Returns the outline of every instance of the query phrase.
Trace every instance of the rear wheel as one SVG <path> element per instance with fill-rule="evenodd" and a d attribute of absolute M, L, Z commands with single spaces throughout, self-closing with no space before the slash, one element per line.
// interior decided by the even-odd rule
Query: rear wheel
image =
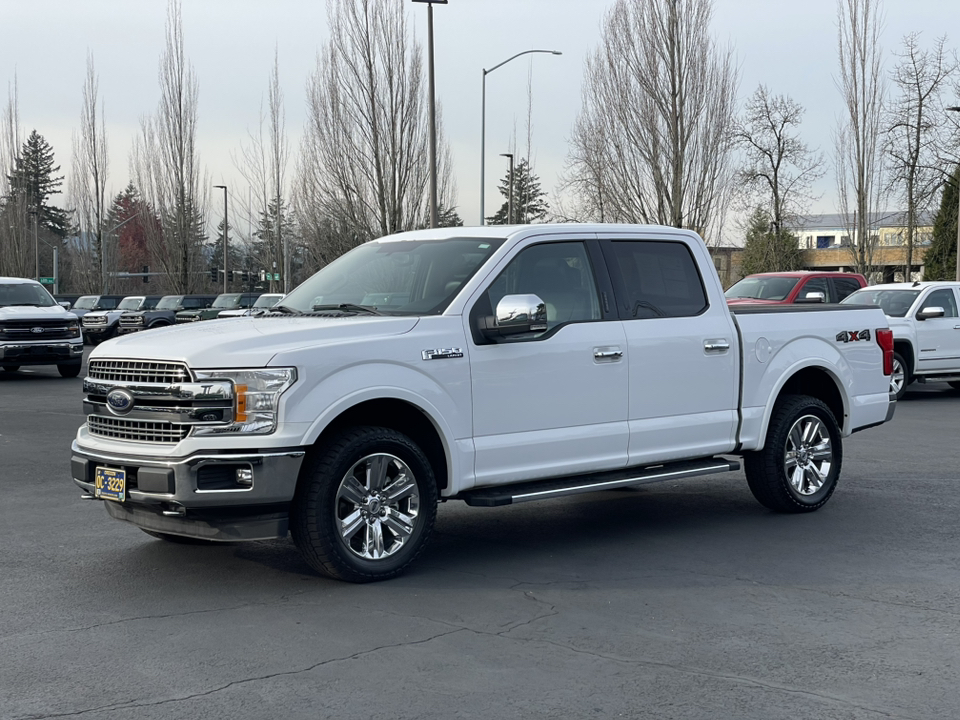
<path fill-rule="evenodd" d="M 955 390 L 960 390 L 960 382 L 954 381 L 948 383 L 949 386 Z"/>
<path fill-rule="evenodd" d="M 893 363 L 893 371 L 890 377 L 890 392 L 895 394 L 898 401 L 905 395 L 907 386 L 912 382 L 908 365 L 901 354 L 894 352 Z"/>
<path fill-rule="evenodd" d="M 15 372 L 19 370 L 21 366 L 17 365 L 6 365 L 8 366 L 3 366 L 3 370 L 6 372 Z"/>
<path fill-rule="evenodd" d="M 437 488 L 432 468 L 424 453 L 410 438 L 392 429 L 377 427 L 356 427 L 344 431 L 320 445 L 305 463 L 291 510 L 291 531 L 294 541 L 308 563 L 316 570 L 331 577 L 352 582 L 367 582 L 391 578 L 403 572 L 422 552 L 432 532 L 436 514 Z"/>
<path fill-rule="evenodd" d="M 62 363 L 57 365 L 58 370 L 60 375 L 65 378 L 73 378 L 79 376 L 81 369 L 81 365 L 80 361 L 75 363 Z"/>
<path fill-rule="evenodd" d="M 839 428 L 830 409 L 821 401 L 812 397 L 800 395 L 788 395 L 777 401 L 768 429 L 764 449 L 744 454 L 744 467 L 749 486 L 756 499 L 764 506 L 779 512 L 799 513 L 817 510 L 828 501 L 835 489 L 842 463 L 842 446 Z"/>

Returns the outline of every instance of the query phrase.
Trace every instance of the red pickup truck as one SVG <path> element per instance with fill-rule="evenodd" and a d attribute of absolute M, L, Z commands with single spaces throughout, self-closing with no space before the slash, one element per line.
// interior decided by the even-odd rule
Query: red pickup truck
<path fill-rule="evenodd" d="M 748 275 L 729 288 L 724 294 L 729 305 L 747 304 L 834 303 L 838 303 L 853 292 L 867 285 L 865 277 L 858 273 L 836 272 L 794 271 L 796 272 L 764 273 Z"/>

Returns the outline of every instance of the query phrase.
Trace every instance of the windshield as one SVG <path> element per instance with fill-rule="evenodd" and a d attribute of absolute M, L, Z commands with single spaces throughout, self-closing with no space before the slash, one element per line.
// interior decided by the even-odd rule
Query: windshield
<path fill-rule="evenodd" d="M 225 294 L 217 297 L 212 306 L 214 308 L 218 309 L 235 308 L 239 307 L 241 295 L 239 294 Z"/>
<path fill-rule="evenodd" d="M 74 309 L 83 309 L 88 310 L 95 307 L 99 296 L 84 296 L 79 298 L 74 305 Z"/>
<path fill-rule="evenodd" d="M 452 238 L 447 240 L 370 242 L 358 247 L 326 266 L 284 298 L 281 307 L 307 313 L 320 309 L 335 309 L 342 304 L 369 307 L 385 314 L 402 315 L 441 314 L 463 286 L 502 243 L 501 239 Z"/>
<path fill-rule="evenodd" d="M 274 306 L 284 295 L 263 295 L 257 299 L 252 308 L 269 308 Z"/>
<path fill-rule="evenodd" d="M 135 310 L 139 308 L 143 302 L 143 298 L 137 297 L 127 297 L 122 300 L 117 307 L 118 310 Z"/>
<path fill-rule="evenodd" d="M 49 307 L 57 304 L 52 297 L 41 285 L 34 283 L 11 283 L 9 284 L 0 284 L 0 307 L 19 306 Z"/>
<path fill-rule="evenodd" d="M 799 278 L 791 277 L 747 277 L 739 281 L 725 292 L 725 297 L 731 299 L 742 298 L 781 301 L 785 299 L 799 282 Z"/>
<path fill-rule="evenodd" d="M 888 317 L 905 317 L 907 313 L 919 294 L 920 290 L 907 289 L 901 290 L 888 289 L 884 290 L 866 288 L 853 293 L 842 300 L 840 304 L 866 305 L 879 306 Z"/>
<path fill-rule="evenodd" d="M 182 296 L 164 296 L 159 302 L 156 307 L 157 310 L 172 310 L 177 308 Z"/>

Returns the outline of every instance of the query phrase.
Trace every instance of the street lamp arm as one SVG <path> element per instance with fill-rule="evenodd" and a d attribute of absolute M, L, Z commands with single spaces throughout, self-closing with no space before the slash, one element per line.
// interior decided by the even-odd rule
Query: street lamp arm
<path fill-rule="evenodd" d="M 491 73 L 498 68 L 523 55 L 533 53 L 542 53 L 558 55 L 563 53 L 559 51 L 551 50 L 531 49 L 518 53 L 503 61 L 489 69 L 483 69 L 483 74 L 484 76 Z"/>

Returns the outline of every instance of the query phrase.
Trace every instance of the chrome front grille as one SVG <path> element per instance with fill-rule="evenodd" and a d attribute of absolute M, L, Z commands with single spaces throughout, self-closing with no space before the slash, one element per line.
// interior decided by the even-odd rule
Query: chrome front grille
<path fill-rule="evenodd" d="M 119 321 L 120 325 L 127 326 L 139 326 L 143 325 L 144 320 L 142 315 L 138 315 L 122 315 Z"/>
<path fill-rule="evenodd" d="M 181 441 L 188 435 L 190 427 L 170 423 L 120 419 L 93 415 L 89 415 L 87 419 L 88 431 L 93 435 L 108 438 L 135 442 L 175 444 Z"/>
<path fill-rule="evenodd" d="M 35 321 L 10 320 L 0 324 L 0 339 L 15 340 L 45 340 L 67 338 L 77 336 L 64 321 L 35 320 Z"/>
<path fill-rule="evenodd" d="M 88 314 L 83 316 L 82 321 L 83 326 L 95 326 L 93 325 L 101 326 L 107 324 L 107 317 L 103 315 L 92 316 Z"/>
<path fill-rule="evenodd" d="M 148 383 L 175 384 L 189 382 L 191 378 L 186 366 L 180 363 L 173 363 L 125 360 L 94 360 L 89 363 L 88 377 L 92 379 L 134 384 Z"/>

